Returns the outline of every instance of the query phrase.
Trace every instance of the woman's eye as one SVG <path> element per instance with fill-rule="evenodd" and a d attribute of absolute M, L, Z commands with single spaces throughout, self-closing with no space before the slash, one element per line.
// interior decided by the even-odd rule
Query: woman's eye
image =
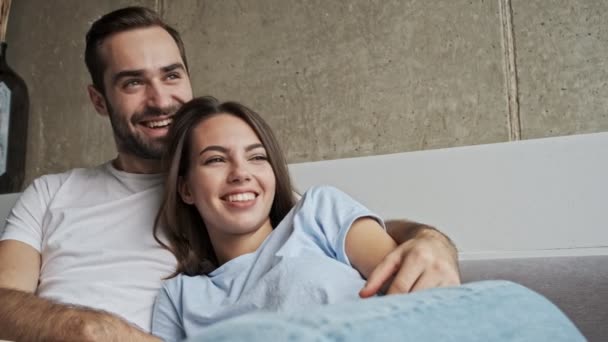
<path fill-rule="evenodd" d="M 251 159 L 257 161 L 267 161 L 268 159 L 266 155 L 256 155 L 251 158 Z"/>
<path fill-rule="evenodd" d="M 206 160 L 205 160 L 204 164 L 207 165 L 214 163 L 220 163 L 224 161 L 224 159 L 220 157 L 213 157 Z"/>

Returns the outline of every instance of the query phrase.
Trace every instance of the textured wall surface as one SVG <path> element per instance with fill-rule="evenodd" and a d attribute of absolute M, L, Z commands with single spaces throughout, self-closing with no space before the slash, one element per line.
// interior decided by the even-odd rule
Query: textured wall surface
<path fill-rule="evenodd" d="M 273 125 L 291 163 L 341 158 L 608 130 L 608 93 L 606 57 L 608 50 L 608 21 L 601 19 L 608 9 L 605 0 L 569 1 L 513 0 L 437 1 L 395 0 L 376 1 L 266 0 L 159 0 L 58 1 L 14 0 L 8 27 L 9 62 L 28 83 L 31 99 L 26 182 L 44 173 L 97 164 L 115 156 L 109 122 L 95 114 L 85 91 L 89 78 L 83 63 L 84 35 L 90 23 L 101 14 L 126 5 L 142 4 L 156 9 L 184 35 L 196 94 L 211 94 L 223 99 L 239 100 L 260 112 Z"/>
<path fill-rule="evenodd" d="M 98 115 L 89 101 L 86 86 L 91 82 L 84 63 L 84 36 L 92 21 L 103 13 L 131 4 L 143 5 L 153 7 L 156 1 L 109 0 L 101 1 L 60 0 L 56 1 L 21 0 L 12 2 L 7 35 L 9 64 L 25 79 L 29 90 L 30 107 L 26 164 L 26 176 L 24 187 L 36 177 L 47 173 L 60 172 L 69 168 L 96 165 L 117 155 L 109 121 Z"/>
<path fill-rule="evenodd" d="M 229 0 L 204 2 L 190 0 L 178 7 L 167 1 L 164 17 L 181 29 L 190 46 L 198 46 L 189 53 L 198 92 L 242 101 L 260 111 L 275 128 L 291 162 L 338 158 L 450 146 L 503 141 L 507 139 L 501 51 L 498 2 L 430 1 L 350 1 L 346 2 L 262 0 L 242 1 Z"/>
<path fill-rule="evenodd" d="M 533 138 L 603 131 L 608 130 L 608 2 L 604 0 L 566 1 L 541 1 L 513 0 L 514 31 L 515 35 L 519 84 L 520 111 L 523 138 Z"/>

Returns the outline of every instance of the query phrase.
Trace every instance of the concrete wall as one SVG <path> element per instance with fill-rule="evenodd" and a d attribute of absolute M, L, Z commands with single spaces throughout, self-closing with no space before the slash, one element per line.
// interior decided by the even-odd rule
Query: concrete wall
<path fill-rule="evenodd" d="M 98 1 L 60 0 L 54 1 L 14 0 L 8 29 L 9 63 L 24 77 L 30 89 L 31 105 L 26 182 L 41 174 L 60 171 L 71 167 L 93 165 L 115 156 L 109 122 L 97 116 L 88 101 L 85 88 L 89 80 L 83 61 L 83 37 L 91 21 L 108 10 L 137 3 L 156 9 L 182 32 L 188 51 L 195 93 L 242 101 L 262 113 L 276 130 L 291 163 L 487 143 L 608 130 L 608 21 L 602 19 L 608 11 L 608 3 L 603 0 L 570 1 L 514 0 L 436 0 L 432 1 L 398 0 L 305 1 L 301 0 L 179 0 L 114 0 Z"/>

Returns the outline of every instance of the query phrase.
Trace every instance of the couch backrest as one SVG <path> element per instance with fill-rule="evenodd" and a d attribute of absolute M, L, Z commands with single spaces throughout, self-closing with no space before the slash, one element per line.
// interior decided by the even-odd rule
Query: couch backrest
<path fill-rule="evenodd" d="M 0 237 L 4 230 L 6 217 L 7 217 L 11 210 L 21 193 L 12 193 L 8 194 L 1 194 L 0 197 Z"/>
<path fill-rule="evenodd" d="M 608 255 L 608 194 L 608 132 L 560 137 L 367 157 L 296 164 L 289 165 L 295 184 L 301 192 L 312 185 L 331 184 L 346 191 L 385 218 L 405 217 L 437 226 L 455 241 L 464 259 L 503 257 L 596 254 Z"/>
<path fill-rule="evenodd" d="M 296 187 L 302 191 L 313 185 L 330 184 L 346 191 L 385 218 L 405 217 L 438 226 L 457 243 L 463 259 L 502 257 L 592 254 L 608 255 L 608 216 L 606 212 L 608 185 L 608 133 L 580 135 L 386 155 L 296 164 L 289 165 Z M 4 220 L 20 194 L 0 194 L 0 223 Z"/>

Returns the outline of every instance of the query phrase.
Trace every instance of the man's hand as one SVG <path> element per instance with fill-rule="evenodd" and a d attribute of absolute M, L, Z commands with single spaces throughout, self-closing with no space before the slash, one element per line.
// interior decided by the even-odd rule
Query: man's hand
<path fill-rule="evenodd" d="M 393 221 L 387 223 L 387 231 L 399 244 L 394 251 L 388 254 L 380 264 L 373 270 L 360 294 L 362 298 L 373 296 L 383 289 L 386 294 L 404 293 L 442 286 L 454 286 L 460 284 L 460 279 L 456 249 L 448 238 L 434 228 L 413 222 L 407 221 Z"/>

